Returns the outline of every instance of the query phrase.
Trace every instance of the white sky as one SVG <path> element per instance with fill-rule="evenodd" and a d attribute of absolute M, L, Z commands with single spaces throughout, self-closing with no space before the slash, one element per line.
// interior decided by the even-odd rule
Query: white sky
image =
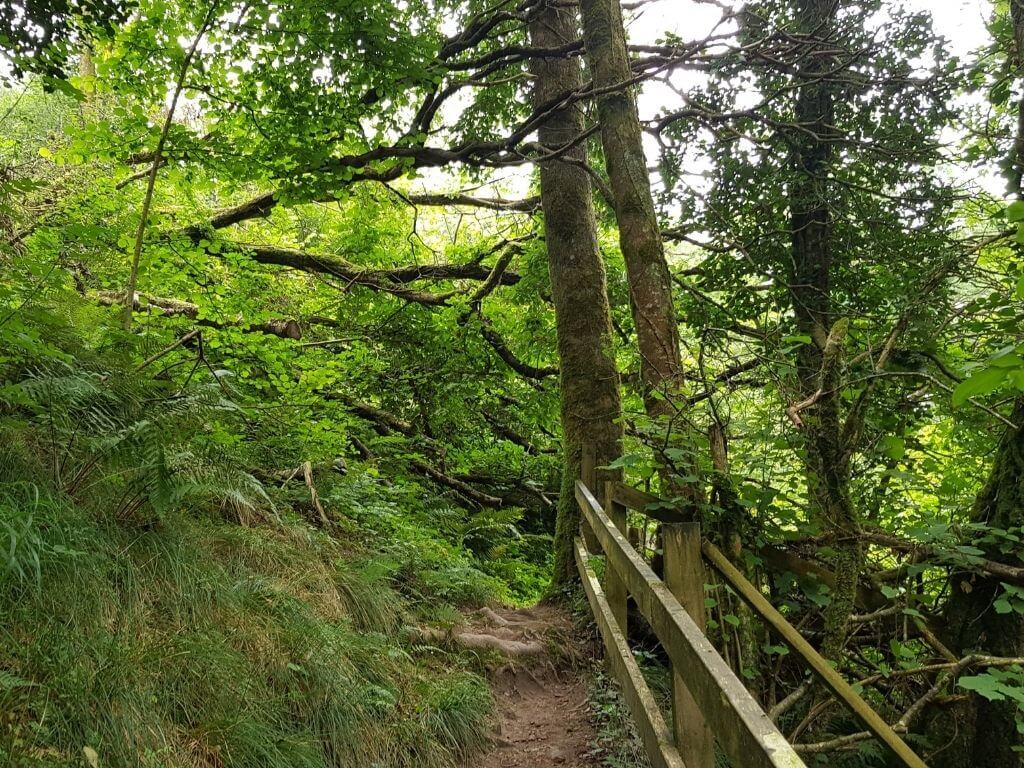
<path fill-rule="evenodd" d="M 668 34 L 678 35 L 685 41 L 698 40 L 708 35 L 721 16 L 721 10 L 712 3 L 695 0 L 657 0 L 640 11 L 628 30 L 633 43 L 651 43 Z M 949 41 L 950 49 L 957 55 L 963 56 L 985 44 L 989 40 L 985 21 L 991 15 L 992 5 L 991 0 L 902 0 L 902 4 L 910 10 L 931 12 L 935 32 Z M 672 92 L 656 84 L 649 84 L 640 99 L 640 114 L 648 116 L 655 114 L 664 107 L 665 99 L 673 99 Z"/>
<path fill-rule="evenodd" d="M 640 10 L 628 28 L 632 43 L 652 44 L 669 34 L 678 35 L 684 42 L 706 38 L 723 13 L 714 3 L 698 0 L 654 0 Z M 909 10 L 931 12 L 935 32 L 948 40 L 950 51 L 959 56 L 964 56 L 987 43 L 990 38 L 985 24 L 992 11 L 992 0 L 891 0 L 894 5 L 900 3 Z M 650 118 L 679 101 L 679 97 L 663 84 L 648 81 L 644 86 L 639 98 L 639 109 L 642 117 Z M 498 186 L 506 195 L 519 196 L 524 195 L 529 183 L 529 172 L 525 169 L 503 173 L 503 182 Z M 451 186 L 452 180 L 450 173 L 440 170 L 427 170 L 414 186 L 421 190 Z M 700 80 L 700 74 L 678 72 L 672 79 L 678 85 L 698 84 Z M 1001 194 L 1002 181 L 994 177 L 974 180 L 992 193 Z M 647 137 L 647 148 L 650 166 L 657 164 L 657 147 L 653 137 Z M 690 171 L 700 171 L 699 161 Z"/>
<path fill-rule="evenodd" d="M 668 33 L 677 34 L 685 40 L 694 40 L 703 37 L 720 15 L 720 9 L 710 3 L 697 0 L 656 0 L 642 10 L 630 30 L 631 36 L 636 42 L 649 42 Z M 985 20 L 991 14 L 991 0 L 901 0 L 904 6 L 912 10 L 928 11 L 933 15 L 935 29 L 937 33 L 950 39 L 953 50 L 958 53 L 965 53 L 985 43 L 987 39 Z"/>

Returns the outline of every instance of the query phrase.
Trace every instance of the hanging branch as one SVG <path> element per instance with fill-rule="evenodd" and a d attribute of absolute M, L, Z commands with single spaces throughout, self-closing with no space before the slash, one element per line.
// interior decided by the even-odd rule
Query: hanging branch
<path fill-rule="evenodd" d="M 166 347 L 148 358 L 136 367 L 135 372 L 137 373 L 168 354 L 172 351 L 183 346 L 201 334 L 199 328 L 188 332 Z"/>
<path fill-rule="evenodd" d="M 147 181 L 147 185 L 142 204 L 139 223 L 136 232 L 130 274 L 124 300 L 123 330 L 127 331 L 131 329 L 135 297 L 144 236 L 153 198 L 157 174 L 163 163 L 163 152 L 173 120 L 179 98 L 184 88 L 185 79 L 200 42 L 213 20 L 218 2 L 214 2 L 210 7 L 183 61 L 154 154 Z"/>

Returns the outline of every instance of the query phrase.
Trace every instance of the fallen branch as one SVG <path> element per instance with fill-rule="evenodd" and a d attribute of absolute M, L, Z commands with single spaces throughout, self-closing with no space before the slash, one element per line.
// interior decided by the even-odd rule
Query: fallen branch
<path fill-rule="evenodd" d="M 251 330 L 288 339 L 297 340 L 302 339 L 302 330 L 300 325 L 295 319 L 273 319 L 261 322 L 249 323 L 240 318 L 232 322 L 199 317 L 199 307 L 188 302 L 176 299 L 135 293 L 132 309 L 137 312 L 144 310 L 167 317 L 183 317 L 188 318 L 203 326 L 217 329 L 236 328 Z M 96 302 L 104 306 L 119 306 L 123 304 L 124 294 L 103 291 L 94 295 Z"/>
<path fill-rule="evenodd" d="M 415 470 L 429 477 L 436 482 L 458 492 L 461 495 L 482 506 L 496 508 L 504 507 L 504 503 L 501 498 L 484 493 L 469 485 L 441 471 L 419 459 L 412 458 L 409 465 Z"/>
<path fill-rule="evenodd" d="M 302 465 L 302 472 L 305 483 L 310 493 L 312 503 L 319 516 L 322 523 L 325 527 L 329 525 L 329 521 L 327 515 L 321 502 L 316 488 L 313 479 L 312 467 L 311 462 L 307 460 Z"/>
<path fill-rule="evenodd" d="M 433 443 L 430 438 L 420 435 L 412 424 L 374 406 L 349 399 L 344 396 L 331 393 L 324 396 L 344 402 L 356 414 L 374 424 L 378 431 L 384 435 L 398 433 L 411 438 L 421 438 Z M 479 506 L 497 508 L 505 506 L 502 499 L 483 492 L 417 458 L 409 458 L 408 463 L 413 470 L 428 477 L 438 483 L 455 491 L 465 498 Z"/>
<path fill-rule="evenodd" d="M 799 686 L 775 705 L 768 712 L 768 716 L 774 723 L 778 723 L 779 718 L 794 707 L 814 686 L 814 678 L 809 677 Z"/>
<path fill-rule="evenodd" d="M 948 683 L 956 679 L 968 668 L 978 666 L 1007 666 L 1024 665 L 1024 658 L 1008 657 L 995 657 L 980 655 L 970 655 L 957 662 L 930 666 L 907 671 L 911 674 L 931 670 L 945 670 L 928 690 L 908 707 L 903 714 L 891 727 L 898 733 L 907 733 L 914 722 L 929 704 L 936 699 Z M 813 754 L 850 749 L 862 742 L 875 737 L 869 731 L 862 731 L 827 740 L 809 744 L 795 744 L 794 749 L 799 753 Z M 881 675 L 874 678 L 880 679 Z"/>

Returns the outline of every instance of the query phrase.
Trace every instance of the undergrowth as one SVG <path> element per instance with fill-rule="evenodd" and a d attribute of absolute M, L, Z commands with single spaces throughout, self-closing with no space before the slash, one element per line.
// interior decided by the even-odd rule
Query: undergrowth
<path fill-rule="evenodd" d="M 650 764 L 641 740 L 625 704 L 613 679 L 602 668 L 594 668 L 588 697 L 591 717 L 597 729 L 597 738 L 595 746 L 600 756 L 600 764 L 605 768 L 649 768 Z"/>
<path fill-rule="evenodd" d="M 299 499 L 308 492 L 301 482 L 279 487 L 259 482 L 246 465 L 245 447 L 233 438 L 246 418 L 216 381 L 179 385 L 138 375 L 114 352 L 71 354 L 59 339 L 47 341 L 46 359 L 23 352 L 7 355 L 0 398 L 0 766 L 237 766 L 447 768 L 484 745 L 491 694 L 468 657 L 419 653 L 408 641 L 407 625 L 454 617 L 458 606 L 483 603 L 530 587 L 509 587 L 425 518 L 440 507 L 423 501 L 404 509 L 409 499 L 360 467 L 323 482 L 323 501 L 333 520 L 331 531 L 314 526 Z M 450 510 L 451 527 L 461 518 Z"/>
<path fill-rule="evenodd" d="M 593 747 L 602 768 L 650 768 L 650 763 L 627 706 L 613 677 L 601 662 L 595 662 L 588 671 L 588 694 L 589 716 L 596 729 L 596 739 Z M 565 589 L 557 595 L 573 615 L 574 635 L 591 650 L 586 658 L 601 659 L 603 655 L 603 648 L 598 628 L 594 622 L 586 597 L 581 587 Z"/>

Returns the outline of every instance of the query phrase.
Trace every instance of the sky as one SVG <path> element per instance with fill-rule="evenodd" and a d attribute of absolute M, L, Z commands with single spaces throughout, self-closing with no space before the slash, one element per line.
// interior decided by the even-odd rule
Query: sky
<path fill-rule="evenodd" d="M 635 41 L 649 41 L 668 33 L 677 34 L 685 40 L 694 40 L 704 36 L 720 15 L 720 9 L 711 3 L 698 0 L 655 0 L 638 13 L 638 19 L 631 25 L 630 34 Z M 952 46 L 957 53 L 966 52 L 986 42 L 985 18 L 991 13 L 991 0 L 902 0 L 908 9 L 928 11 L 932 14 L 936 32 L 950 39 Z"/>
<path fill-rule="evenodd" d="M 706 0 L 649 0 L 636 14 L 629 26 L 629 35 L 633 43 L 651 43 L 670 34 L 677 35 L 685 41 L 697 41 L 709 35 L 722 15 L 721 9 L 713 2 Z M 932 15 L 934 32 L 948 40 L 950 52 L 963 57 L 986 44 L 990 38 L 985 24 L 992 11 L 992 0 L 895 0 L 911 11 L 925 11 Z M 652 117 L 680 99 L 667 86 L 656 82 L 649 82 L 642 87 L 638 106 L 642 117 Z M 972 182 L 994 194 L 1001 194 L 1004 183 L 997 174 L 974 176 Z M 700 74 L 680 72 L 673 77 L 673 82 L 681 86 L 698 85 Z M 651 167 L 657 164 L 658 149 L 653 137 L 645 137 L 646 147 Z M 688 169 L 696 174 L 701 171 L 699 157 Z M 972 100 L 969 94 L 965 99 L 965 106 Z M 957 137 L 953 135 L 948 138 L 954 142 Z"/>
<path fill-rule="evenodd" d="M 699 0 L 655 0 L 640 10 L 628 29 L 631 40 L 637 43 L 650 43 L 669 34 L 677 35 L 684 40 L 698 40 L 709 34 L 721 15 L 721 9 L 712 3 Z M 990 0 L 902 0 L 903 5 L 911 10 L 931 12 L 936 33 L 948 39 L 951 50 L 958 55 L 966 54 L 987 42 L 986 18 L 991 14 L 992 4 Z M 639 104 L 642 115 L 653 115 L 663 108 L 666 98 L 671 98 L 671 91 L 655 84 L 645 87 Z"/>

